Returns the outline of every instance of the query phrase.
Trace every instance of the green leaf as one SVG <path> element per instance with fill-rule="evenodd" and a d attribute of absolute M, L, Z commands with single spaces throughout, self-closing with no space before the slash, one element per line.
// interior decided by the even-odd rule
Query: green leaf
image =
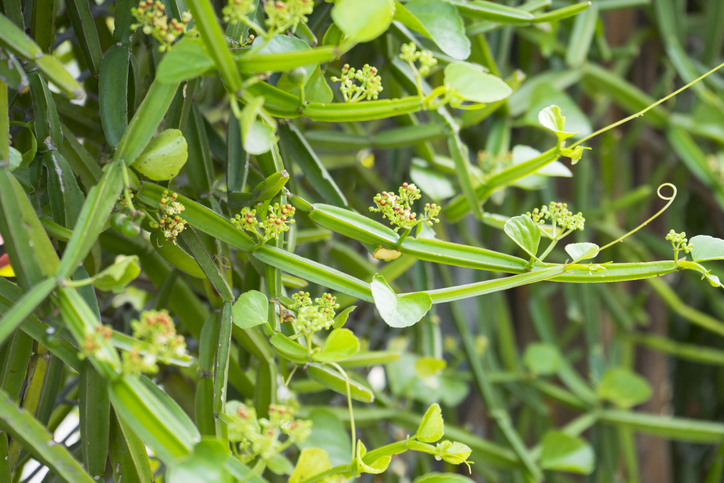
<path fill-rule="evenodd" d="M 310 479 L 330 469 L 331 467 L 328 454 L 325 450 L 317 448 L 304 448 L 300 455 L 295 468 L 289 478 L 289 483 L 300 483 Z"/>
<path fill-rule="evenodd" d="M 415 435 L 419 441 L 427 443 L 432 443 L 441 439 L 444 433 L 444 422 L 441 413 L 441 409 L 439 404 L 433 404 L 428 409 L 422 419 Z"/>
<path fill-rule="evenodd" d="M 484 103 L 489 103 L 505 99 L 512 93 L 512 89 L 501 79 L 491 74 L 486 73 L 481 66 L 473 64 L 461 62 L 447 64 L 444 70 L 444 83 L 447 88 L 465 100 L 473 102 Z"/>
<path fill-rule="evenodd" d="M 587 115 L 579 108 L 577 103 L 567 93 L 557 88 L 552 82 L 541 82 L 533 88 L 530 97 L 530 105 L 524 116 L 525 123 L 532 126 L 539 126 L 539 115 L 542 110 L 549 106 L 554 105 L 558 106 L 562 112 L 566 112 L 565 121 L 569 131 L 575 131 L 581 136 L 586 136 L 593 132 L 592 127 Z"/>
<path fill-rule="evenodd" d="M 277 475 L 290 475 L 294 470 L 294 466 L 289 459 L 288 459 L 282 454 L 275 454 L 271 459 L 267 460 L 267 466 L 269 470 L 273 473 Z"/>
<path fill-rule="evenodd" d="M 333 412 L 325 408 L 319 408 L 312 410 L 307 419 L 312 420 L 312 427 L 310 436 L 304 441 L 297 444 L 301 449 L 312 448 L 317 448 L 325 450 L 327 452 L 330 462 L 333 466 L 350 463 L 351 441 L 344 424 Z"/>
<path fill-rule="evenodd" d="M 519 215 L 505 222 L 504 229 L 505 233 L 529 255 L 535 257 L 537 253 L 541 237 L 540 227 L 533 222 L 531 218 L 526 215 Z"/>
<path fill-rule="evenodd" d="M 308 349 L 297 342 L 288 338 L 287 336 L 282 333 L 278 332 L 271 336 L 269 341 L 277 353 L 286 359 L 297 364 L 303 365 L 308 362 Z"/>
<path fill-rule="evenodd" d="M 592 473 L 595 467 L 595 455 L 591 446 L 585 441 L 580 438 L 556 431 L 552 431 L 547 433 L 542 442 L 542 447 L 540 459 L 540 464 L 543 469 L 571 472 L 582 474 L 588 474 Z"/>
<path fill-rule="evenodd" d="M 264 104 L 264 97 L 259 97 L 245 106 L 239 118 L 241 133 L 244 149 L 247 153 L 255 155 L 263 154 L 270 151 L 272 146 L 276 141 L 274 134 L 274 128 L 257 120 L 258 112 Z"/>
<path fill-rule="evenodd" d="M 546 128 L 554 132 L 558 138 L 559 142 L 577 134 L 577 132 L 568 132 L 564 130 L 566 118 L 561 115 L 561 109 L 555 105 L 551 105 L 540 111 L 538 116 L 539 122 Z"/>
<path fill-rule="evenodd" d="M 695 261 L 720 260 L 724 259 L 724 240 L 706 235 L 697 235 L 690 239 L 689 243 L 693 245 L 691 253 L 692 259 Z"/>
<path fill-rule="evenodd" d="M 233 305 L 232 312 L 232 317 L 233 323 L 243 329 L 247 329 L 267 322 L 268 312 L 268 299 L 264 294 L 255 290 L 251 290 L 242 294 Z"/>
<path fill-rule="evenodd" d="M 527 346 L 525 352 L 523 362 L 529 369 L 537 374 L 546 375 L 550 375 L 556 373 L 561 363 L 561 357 L 557 348 L 552 345 L 544 343 L 532 343 Z"/>
<path fill-rule="evenodd" d="M 413 483 L 473 483 L 473 480 L 465 476 L 452 473 L 429 473 L 429 474 L 421 476 L 415 479 Z"/>
<path fill-rule="evenodd" d="M 251 190 L 252 199 L 254 202 L 271 200 L 279 193 L 289 180 L 289 173 L 284 169 L 283 171 L 273 173 L 258 184 Z"/>
<path fill-rule="evenodd" d="M 170 483 L 186 483 L 196 481 L 200 482 L 205 481 L 223 483 L 232 483 L 232 476 L 224 469 L 224 463 L 227 457 L 228 450 L 225 445 L 216 439 L 204 438 L 194 446 L 193 450 L 187 455 L 175 460 L 168 465 L 164 480 Z"/>
<path fill-rule="evenodd" d="M 367 42 L 374 39 L 386 31 L 393 20 L 395 5 L 393 0 L 345 0 L 336 4 L 332 9 L 331 16 L 334 22 L 346 36 L 348 40 L 356 42 Z"/>
<path fill-rule="evenodd" d="M 154 230 L 150 236 L 151 245 L 162 257 L 174 267 L 196 278 L 205 279 L 206 275 L 196 260 L 179 246 L 171 241 L 168 241 L 160 230 Z"/>
<path fill-rule="evenodd" d="M 445 360 L 432 357 L 421 357 L 415 362 L 414 369 L 416 374 L 419 378 L 424 379 L 430 378 L 438 375 L 446 366 Z"/>
<path fill-rule="evenodd" d="M 334 319 L 333 326 L 334 329 L 338 329 L 342 328 L 345 324 L 349 316 L 356 308 L 356 306 L 350 306 L 345 309 L 341 312 L 336 315 Z"/>
<path fill-rule="evenodd" d="M 454 6 L 441 0 L 414 0 L 406 4 L 406 8 L 420 23 L 424 27 L 424 31 L 417 30 L 414 23 L 408 26 L 434 41 L 444 53 L 455 59 L 464 60 L 470 56 L 471 44 L 465 33 L 465 28 L 463 20 Z M 397 21 L 397 11 L 395 11 L 395 18 Z"/>
<path fill-rule="evenodd" d="M 647 401 L 652 396 L 652 390 L 647 380 L 625 367 L 615 367 L 607 370 L 604 374 L 597 388 L 597 394 L 600 399 L 610 401 L 619 406 L 625 408 L 629 408 Z"/>
<path fill-rule="evenodd" d="M 120 255 L 115 258 L 115 263 L 111 265 L 98 274 L 93 282 L 94 287 L 102 291 L 111 291 L 114 293 L 121 293 L 125 292 L 126 286 L 138 277 L 141 271 L 138 261 L 138 256 L 128 256 Z"/>
<path fill-rule="evenodd" d="M 599 246 L 593 243 L 583 242 L 579 243 L 569 244 L 565 246 L 565 251 L 572 257 L 571 261 L 578 260 L 582 260 L 594 258 L 598 255 L 599 251 Z"/>
<path fill-rule="evenodd" d="M 157 181 L 163 181 L 168 180 L 176 176 L 183 167 L 187 160 L 188 156 L 187 143 L 181 131 L 176 129 L 167 129 L 154 138 L 153 138 L 141 154 L 132 165 L 136 169 L 141 173 L 151 179 Z"/>
<path fill-rule="evenodd" d="M 358 338 L 350 330 L 341 328 L 332 330 L 325 341 L 321 351 L 313 354 L 312 359 L 319 362 L 335 362 L 343 360 L 359 352 L 360 347 Z"/>
<path fill-rule="evenodd" d="M 408 327 L 417 323 L 429 310 L 432 304 L 432 300 L 428 294 L 422 292 L 398 296 L 381 275 L 376 274 L 371 284 L 371 289 L 375 304 L 382 318 L 389 326 L 397 328 Z"/>
<path fill-rule="evenodd" d="M 207 73 L 215 68 L 215 61 L 206 49 L 202 40 L 197 38 L 184 37 L 180 42 L 176 43 L 170 51 L 164 55 L 159 64 L 156 78 L 163 83 L 176 84 L 184 80 L 192 79 L 196 77 Z"/>

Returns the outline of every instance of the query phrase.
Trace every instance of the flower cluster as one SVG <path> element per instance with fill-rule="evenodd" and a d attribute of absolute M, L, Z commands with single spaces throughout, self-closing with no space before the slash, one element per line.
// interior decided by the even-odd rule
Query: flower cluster
<path fill-rule="evenodd" d="M 379 94 L 383 89 L 381 79 L 376 68 L 369 65 L 365 64 L 361 70 L 357 70 L 346 64 L 342 67 L 341 77 L 331 77 L 332 81 L 341 83 L 340 89 L 346 102 L 353 103 L 363 99 L 377 99 Z M 355 82 L 359 80 L 359 85 Z"/>
<path fill-rule="evenodd" d="M 180 20 L 174 19 L 169 20 L 165 13 L 165 7 L 161 1 L 141 0 L 136 8 L 132 8 L 131 13 L 136 19 L 138 23 L 131 25 L 131 29 L 135 30 L 140 27 L 146 35 L 153 35 L 161 44 L 160 51 L 163 52 L 169 50 L 171 46 L 180 35 L 186 32 L 187 27 L 192 18 L 190 12 L 184 12 Z"/>
<path fill-rule="evenodd" d="M 266 23 L 269 29 L 269 35 L 274 35 L 286 32 L 291 27 L 294 32 L 299 23 L 308 23 L 307 15 L 312 13 L 314 6 L 314 0 L 288 0 L 285 2 L 278 0 L 274 1 L 270 0 L 265 5 L 264 9 L 267 16 Z"/>
<path fill-rule="evenodd" d="M 228 4 L 222 9 L 223 21 L 234 25 L 240 22 L 244 22 L 246 15 L 253 12 L 256 8 L 256 3 L 252 0 L 229 0 Z"/>
<path fill-rule="evenodd" d="M 308 292 L 301 291 L 293 295 L 294 303 L 289 307 L 297 312 L 297 316 L 293 322 L 295 329 L 306 334 L 310 334 L 320 330 L 327 330 L 332 326 L 336 315 L 335 310 L 339 308 L 335 297 L 328 293 L 324 293 L 321 298 L 316 298 L 312 301 Z"/>
<path fill-rule="evenodd" d="M 178 215 L 185 210 L 184 205 L 177 201 L 177 195 L 173 193 L 169 195 L 168 191 L 164 189 L 160 203 L 161 218 L 159 222 L 152 224 L 152 228 L 161 228 L 166 239 L 175 243 L 178 235 L 185 229 L 187 222 Z"/>
<path fill-rule="evenodd" d="M 229 440 L 233 443 L 238 443 L 240 448 L 243 452 L 240 456 L 244 462 L 248 462 L 257 457 L 263 460 L 269 460 L 283 451 L 292 444 L 303 442 L 308 438 L 311 432 L 312 421 L 293 419 L 297 409 L 297 402 L 291 401 L 284 405 L 273 404 L 269 406 L 269 418 L 258 418 L 255 409 L 237 401 L 229 401 L 226 405 L 226 414 L 233 422 L 228 426 Z M 285 440 L 280 439 L 285 436 Z"/>
<path fill-rule="evenodd" d="M 401 50 L 400 59 L 408 63 L 413 68 L 413 72 L 417 71 L 422 76 L 426 76 L 430 71 L 431 67 L 437 64 L 437 60 L 433 55 L 431 51 L 424 50 L 418 51 L 414 43 L 410 41 L 410 43 L 402 45 Z M 420 66 L 418 70 L 415 66 L 415 61 L 419 61 Z"/>
<path fill-rule="evenodd" d="M 383 192 L 376 195 L 373 199 L 376 207 L 370 207 L 370 211 L 375 212 L 382 212 L 383 218 L 387 218 L 391 224 L 396 226 L 395 231 L 401 228 L 408 230 L 413 228 L 419 223 L 426 223 L 431 226 L 435 222 L 439 222 L 438 216 L 441 208 L 435 203 L 425 205 L 423 216 L 418 219 L 417 214 L 412 212 L 411 205 L 415 201 L 421 198 L 421 191 L 413 184 L 404 183 L 399 190 L 399 196 L 391 192 Z"/>
<path fill-rule="evenodd" d="M 267 208 L 265 213 L 261 214 L 262 221 L 261 222 L 256 218 L 257 214 L 257 210 L 246 207 L 242 209 L 241 213 L 236 215 L 231 221 L 239 230 L 248 231 L 258 235 L 262 244 L 273 238 L 278 239 L 279 235 L 289 230 L 291 224 L 295 222 L 292 218 L 295 213 L 295 208 L 290 204 L 281 205 L 277 202 L 272 206 Z M 260 226 L 264 232 L 262 236 L 258 231 L 256 226 Z"/>
<path fill-rule="evenodd" d="M 575 214 L 567 209 L 567 203 L 552 202 L 547 206 L 543 206 L 540 210 L 536 208 L 531 212 L 526 213 L 534 222 L 540 224 L 547 220 L 551 220 L 554 226 L 554 233 L 556 225 L 560 227 L 562 232 L 584 229 L 585 219 L 580 212 Z"/>
<path fill-rule="evenodd" d="M 131 321 L 134 337 L 149 344 L 143 348 L 135 347 L 129 351 L 123 353 L 124 372 L 129 373 L 154 373 L 158 372 L 157 361 L 167 362 L 174 357 L 184 356 L 186 352 L 186 345 L 183 336 L 177 334 L 172 318 L 166 310 L 159 311 L 146 311 L 142 313 L 140 319 Z"/>
<path fill-rule="evenodd" d="M 101 348 L 103 343 L 111 339 L 113 331 L 110 325 L 97 325 L 94 331 L 85 334 L 85 337 L 81 349 L 80 358 L 84 359 L 88 357 L 99 357 L 98 353 Z"/>
<path fill-rule="evenodd" d="M 673 249 L 675 253 L 675 258 L 678 258 L 678 252 L 683 250 L 686 254 L 690 253 L 693 248 L 693 244 L 689 243 L 685 232 L 677 233 L 673 229 L 666 235 L 666 240 L 671 241 Z"/>

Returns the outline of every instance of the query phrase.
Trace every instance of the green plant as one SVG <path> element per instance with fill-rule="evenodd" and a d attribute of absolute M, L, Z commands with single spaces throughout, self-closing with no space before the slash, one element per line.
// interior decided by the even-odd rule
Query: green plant
<path fill-rule="evenodd" d="M 712 0 L 682 12 L 680 2 L 661 0 L 643 8 L 658 29 L 643 29 L 623 46 L 609 46 L 600 12 L 649 5 L 639 0 L 505 3 L 428 0 L 340 0 L 330 5 L 303 0 L 257 2 L 232 0 L 220 7 L 206 0 L 115 2 L 114 12 L 80 1 L 9 0 L 0 13 L 0 232 L 7 255 L 0 258 L 0 481 L 19 481 L 33 459 L 60 481 L 187 481 L 325 483 L 370 478 L 428 483 L 569 481 L 563 473 L 589 474 L 592 481 L 641 481 L 634 431 L 682 443 L 708 443 L 681 451 L 679 481 L 719 481 L 724 467 L 724 427 L 715 390 L 690 400 L 683 395 L 718 381 L 720 374 L 696 373 L 710 384 L 687 384 L 686 365 L 677 366 L 674 417 L 632 409 L 661 394 L 633 369 L 638 346 L 671 356 L 677 362 L 724 366 L 724 351 L 710 335 L 724 336 L 722 293 L 691 277 L 691 271 L 719 290 L 724 239 L 708 235 L 654 234 L 653 224 L 721 235 L 718 211 L 724 206 L 722 83 L 717 73 L 724 8 Z M 625 79 L 642 42 L 657 38 L 667 54 L 653 97 Z M 662 133 L 682 163 L 659 162 L 643 173 L 630 157 L 640 136 L 661 147 Z M 659 301 L 673 320 L 669 337 L 642 332 L 646 301 Z M 80 441 L 74 445 L 51 443 L 53 431 L 74 417 L 77 400 Z M 630 116 L 610 124 L 605 119 L 612 102 Z M 687 54 L 685 36 L 705 38 L 704 47 Z M 561 406 L 577 411 L 574 420 L 557 418 Z M 513 314 L 502 292 L 513 291 L 517 302 Z M 716 215 L 694 219 L 704 206 Z M 690 408 L 705 400 L 701 415 Z"/>

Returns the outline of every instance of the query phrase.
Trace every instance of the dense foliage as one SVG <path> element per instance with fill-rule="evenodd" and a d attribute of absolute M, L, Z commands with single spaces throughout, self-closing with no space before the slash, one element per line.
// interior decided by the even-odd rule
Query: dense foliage
<path fill-rule="evenodd" d="M 715 72 L 722 57 L 724 6 L 719 0 L 620 0 L 503 2 L 444 0 L 342 0 L 332 3 L 303 0 L 119 0 L 99 4 L 85 0 L 3 0 L 0 18 L 0 229 L 5 253 L 0 261 L 0 481 L 231 482 L 331 483 L 351 480 L 429 483 L 575 481 L 721 481 L 724 467 L 721 379 L 724 362 L 724 302 L 719 265 L 724 258 L 724 167 L 724 80 Z"/>

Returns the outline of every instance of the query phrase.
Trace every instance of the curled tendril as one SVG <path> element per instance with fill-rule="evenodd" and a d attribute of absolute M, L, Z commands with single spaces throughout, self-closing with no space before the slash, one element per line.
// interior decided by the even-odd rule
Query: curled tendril
<path fill-rule="evenodd" d="M 662 213 L 668 209 L 675 199 L 678 192 L 676 186 L 670 183 L 662 183 L 657 190 L 657 196 L 662 200 L 667 201 L 666 205 L 640 225 L 613 241 L 602 247 L 598 251 L 599 253 L 605 249 L 610 247 L 622 241 L 647 225 L 662 214 Z M 668 187 L 673 190 L 671 194 L 667 196 L 662 193 L 663 187 Z M 584 255 L 567 265 L 572 265 L 577 263 L 586 257 Z"/>

